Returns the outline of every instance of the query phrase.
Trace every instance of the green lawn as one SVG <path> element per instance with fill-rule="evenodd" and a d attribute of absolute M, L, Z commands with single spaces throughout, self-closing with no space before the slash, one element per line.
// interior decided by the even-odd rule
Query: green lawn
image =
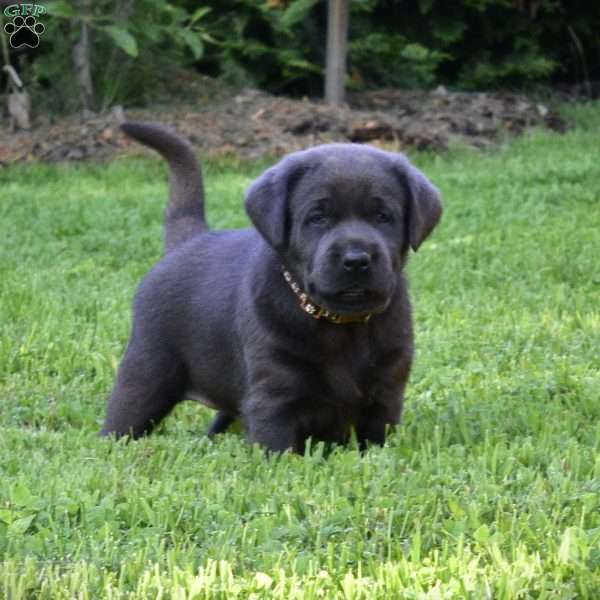
<path fill-rule="evenodd" d="M 224 598 L 339 599 L 462 598 L 599 598 L 600 591 L 600 104 L 570 109 L 578 129 L 562 136 L 538 132 L 483 155 L 459 148 L 444 156 L 416 156 L 416 161 L 443 191 L 446 209 L 442 225 L 412 259 L 409 270 L 414 301 L 418 350 L 402 426 L 385 447 L 361 456 L 355 448 L 337 449 L 326 459 L 318 445 L 309 456 L 267 457 L 234 432 L 209 442 L 203 434 L 211 412 L 192 403 L 183 404 L 154 436 L 129 444 L 97 438 L 106 399 L 129 332 L 130 304 L 137 282 L 162 253 L 162 212 L 167 194 L 163 166 L 159 161 L 125 159 L 106 165 L 13 167 L 0 173 L 0 598 Z M 216 227 L 244 226 L 243 191 L 262 166 L 227 164 L 206 166 L 209 221 Z"/>

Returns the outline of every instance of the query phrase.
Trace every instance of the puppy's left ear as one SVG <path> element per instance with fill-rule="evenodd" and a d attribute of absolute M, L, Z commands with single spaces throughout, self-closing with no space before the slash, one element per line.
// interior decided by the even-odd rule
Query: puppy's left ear
<path fill-rule="evenodd" d="M 409 192 L 408 221 L 408 237 L 411 248 L 416 251 L 438 223 L 442 214 L 442 205 L 440 192 L 427 178 L 424 174 L 403 157 L 397 163 L 397 167 L 401 170 L 401 174 L 404 178 Z"/>
<path fill-rule="evenodd" d="M 250 187 L 247 192 L 245 202 L 246 211 L 255 227 L 267 242 L 276 250 L 284 250 L 287 245 L 289 231 L 288 214 L 288 200 L 293 182 L 297 179 L 296 174 L 299 170 L 299 165 L 292 155 L 282 160 L 278 164 L 264 172 Z"/>

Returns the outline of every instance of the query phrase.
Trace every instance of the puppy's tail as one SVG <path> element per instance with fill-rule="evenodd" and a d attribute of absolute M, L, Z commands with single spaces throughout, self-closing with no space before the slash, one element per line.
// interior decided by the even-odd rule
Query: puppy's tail
<path fill-rule="evenodd" d="M 120 127 L 127 135 L 158 152 L 168 162 L 170 177 L 170 191 L 169 200 L 165 213 L 165 243 L 167 252 L 180 245 L 198 233 L 208 230 L 204 214 L 204 193 L 201 169 L 193 148 L 190 143 L 171 130 L 157 123 L 145 122 L 123 122 Z"/>

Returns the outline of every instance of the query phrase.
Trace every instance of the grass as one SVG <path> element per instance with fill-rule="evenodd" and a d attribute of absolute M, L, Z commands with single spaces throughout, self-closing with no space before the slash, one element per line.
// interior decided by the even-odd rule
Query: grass
<path fill-rule="evenodd" d="M 578 129 L 562 136 L 536 132 L 485 155 L 458 149 L 445 156 L 419 156 L 415 159 L 444 193 L 446 208 L 443 224 L 412 260 L 409 268 L 415 307 L 418 353 L 408 394 L 404 424 L 385 447 L 360 456 L 356 448 L 338 449 L 325 459 L 319 445 L 307 456 L 266 457 L 234 433 L 211 442 L 202 436 L 211 412 L 192 403 L 181 405 L 154 436 L 130 444 L 97 439 L 106 399 L 129 332 L 131 299 L 137 282 L 162 253 L 163 165 L 151 160 L 123 160 L 107 165 L 13 167 L 0 172 L 0 598 L 253 598 L 309 599 L 470 598 L 598 598 L 600 574 L 600 163 L 597 158 L 600 104 L 569 109 Z M 206 168 L 210 222 L 217 227 L 243 227 L 242 193 L 261 166 L 224 163 Z"/>

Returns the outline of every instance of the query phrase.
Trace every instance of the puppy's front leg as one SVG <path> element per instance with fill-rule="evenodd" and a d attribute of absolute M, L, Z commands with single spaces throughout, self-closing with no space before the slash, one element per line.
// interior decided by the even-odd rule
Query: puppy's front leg
<path fill-rule="evenodd" d="M 355 424 L 356 437 L 361 450 L 365 450 L 369 444 L 384 445 L 386 438 L 386 429 L 399 423 L 402 411 L 403 403 L 404 380 L 400 384 L 396 383 L 387 387 L 377 390 L 377 399 L 368 405 L 361 411 Z"/>
<path fill-rule="evenodd" d="M 243 421 L 248 439 L 251 443 L 257 443 L 274 452 L 282 452 L 289 450 L 299 453 L 304 453 L 304 441 L 298 429 L 298 425 L 289 413 L 288 404 L 284 398 L 279 399 L 271 394 L 266 396 L 262 393 L 255 392 L 246 400 L 243 417 Z"/>
<path fill-rule="evenodd" d="M 386 414 L 387 411 L 380 406 L 374 405 L 369 410 L 365 410 L 360 416 L 355 426 L 356 435 L 360 450 L 365 451 L 369 445 L 374 444 L 381 446 L 385 443 L 386 435 L 386 426 L 390 423 Z"/>

